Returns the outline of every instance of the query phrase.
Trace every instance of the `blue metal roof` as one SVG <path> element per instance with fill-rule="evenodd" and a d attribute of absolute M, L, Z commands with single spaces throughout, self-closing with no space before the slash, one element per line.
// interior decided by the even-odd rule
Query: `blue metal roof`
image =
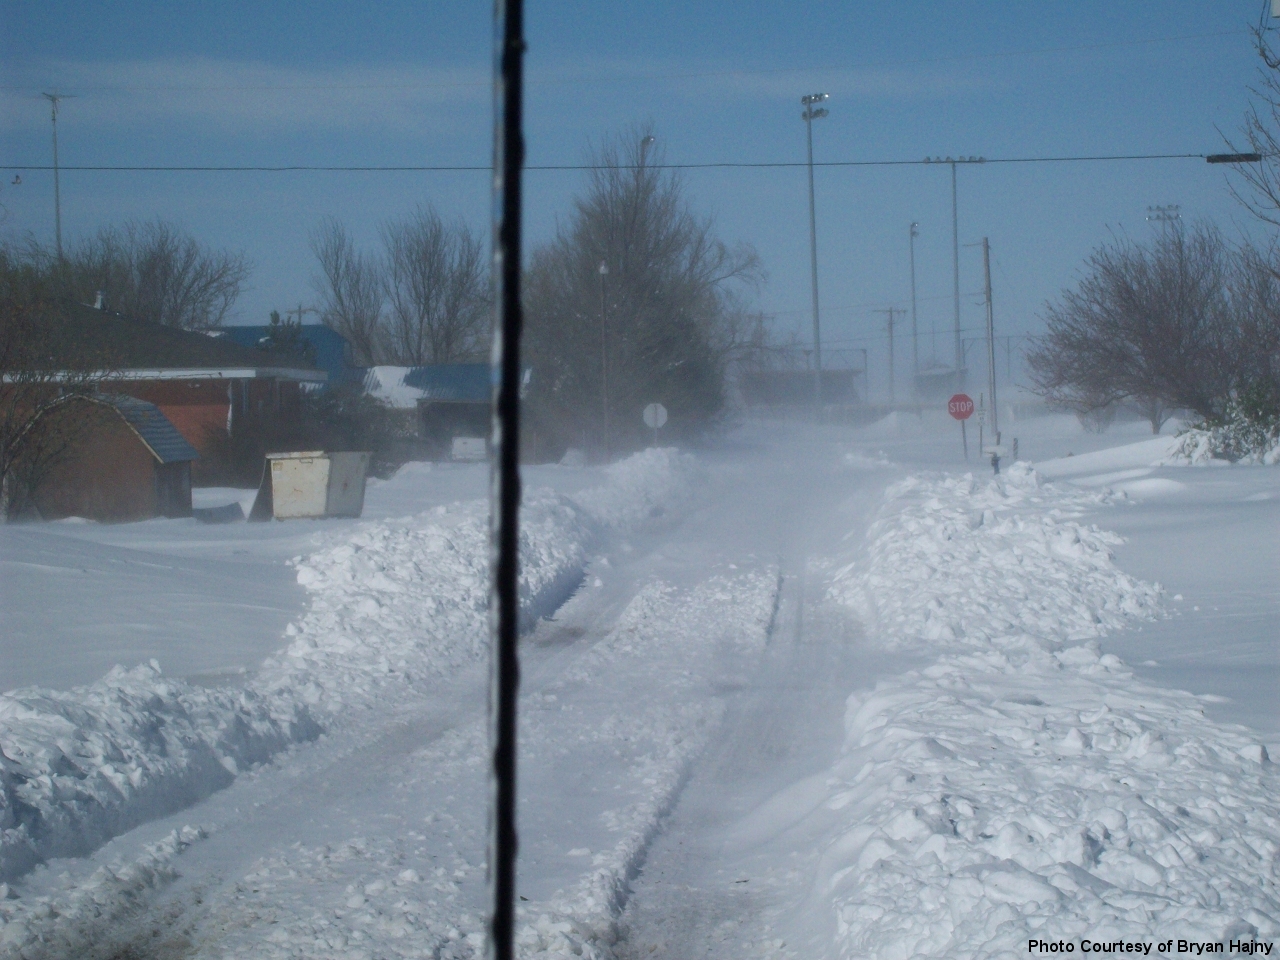
<path fill-rule="evenodd" d="M 200 459 L 198 452 L 154 404 L 124 395 L 102 395 L 96 399 L 117 410 L 162 464 Z"/>
<path fill-rule="evenodd" d="M 423 391 L 422 399 L 440 401 L 490 403 L 492 389 L 490 364 L 484 363 L 456 363 L 427 365 L 411 368 L 403 378 L 404 385 Z"/>
<path fill-rule="evenodd" d="M 361 376 L 362 371 L 349 365 L 349 349 L 347 339 L 336 331 L 322 324 L 303 324 L 300 329 L 300 336 L 315 349 L 315 367 L 328 372 L 327 387 Z M 270 325 L 240 326 L 227 325 L 218 329 L 218 336 L 246 347 L 264 347 L 269 346 Z"/>

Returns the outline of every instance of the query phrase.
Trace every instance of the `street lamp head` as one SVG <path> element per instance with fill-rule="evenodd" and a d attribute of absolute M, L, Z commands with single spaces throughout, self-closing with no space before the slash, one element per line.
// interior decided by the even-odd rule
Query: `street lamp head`
<path fill-rule="evenodd" d="M 815 93 L 817 94 L 806 95 L 801 98 L 801 103 L 807 106 L 818 103 L 828 99 L 829 95 L 825 93 Z"/>
<path fill-rule="evenodd" d="M 598 271 L 601 276 L 606 276 L 609 272 L 607 264 L 603 259 L 599 264 Z"/>
<path fill-rule="evenodd" d="M 911 222 L 909 229 L 910 236 L 913 238 L 919 235 L 919 226 L 918 222 Z"/>

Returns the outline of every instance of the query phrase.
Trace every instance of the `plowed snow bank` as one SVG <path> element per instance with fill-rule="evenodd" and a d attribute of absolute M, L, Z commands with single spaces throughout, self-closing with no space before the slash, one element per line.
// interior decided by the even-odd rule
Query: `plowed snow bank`
<path fill-rule="evenodd" d="M 290 744 L 315 737 L 339 711 L 386 698 L 388 684 L 404 685 L 422 676 L 442 676 L 483 656 L 487 641 L 488 552 L 487 503 L 471 503 L 392 521 L 361 524 L 333 545 L 297 562 L 300 582 L 314 593 L 310 610 L 287 631 L 293 639 L 284 654 L 270 659 L 244 690 L 208 689 L 162 676 L 158 664 L 112 672 L 94 684 L 62 693 L 27 687 L 0 696 L 0 882 L 10 881 L 50 856 L 82 855 L 131 826 L 190 805 L 227 784 L 241 765 L 262 762 Z M 521 516 L 521 611 L 530 619 L 550 612 L 578 586 L 588 551 L 609 531 L 625 532 L 689 496 L 694 468 L 692 457 L 666 449 L 646 451 L 611 467 L 606 485 L 579 495 L 583 505 L 544 490 L 529 493 Z M 0 944 L 10 935 L 3 925 L 21 906 L 0 896 Z"/>
<path fill-rule="evenodd" d="M 892 489 L 884 517 L 872 528 L 867 556 L 839 573 L 832 592 L 868 617 L 872 634 L 887 644 L 935 645 L 948 653 L 933 665 L 849 698 L 844 755 L 830 772 L 828 801 L 817 814 L 828 840 L 815 891 L 836 917 L 838 954 L 844 957 L 1022 957 L 1030 940 L 1150 941 L 1172 937 L 1206 941 L 1280 935 L 1280 805 L 1276 770 L 1246 729 L 1210 723 L 1191 694 L 1144 685 L 1089 638 L 1158 612 L 1159 589 L 1118 571 L 1108 551 L 1119 539 L 1071 519 L 1092 497 L 1040 485 L 1033 472 L 1021 466 L 1001 480 L 980 485 L 969 478 L 914 478 Z"/>

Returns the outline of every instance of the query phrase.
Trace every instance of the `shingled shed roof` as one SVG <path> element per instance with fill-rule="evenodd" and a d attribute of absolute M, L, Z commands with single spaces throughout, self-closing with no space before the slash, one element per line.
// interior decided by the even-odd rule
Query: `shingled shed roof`
<path fill-rule="evenodd" d="M 161 464 L 200 459 L 198 452 L 178 431 L 171 422 L 154 404 L 123 395 L 103 395 L 92 399 L 113 408 L 121 415 Z"/>

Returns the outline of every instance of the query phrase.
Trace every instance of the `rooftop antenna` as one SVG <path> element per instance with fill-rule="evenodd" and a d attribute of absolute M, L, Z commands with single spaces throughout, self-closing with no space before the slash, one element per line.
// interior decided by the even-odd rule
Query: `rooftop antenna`
<path fill-rule="evenodd" d="M 73 95 L 64 95 L 56 92 L 52 93 L 45 92 L 41 95 L 51 102 L 52 141 L 55 197 L 55 229 L 56 251 L 59 262 L 63 261 L 63 253 L 60 208 L 60 187 L 57 134 L 57 120 L 60 100 L 69 99 Z"/>

